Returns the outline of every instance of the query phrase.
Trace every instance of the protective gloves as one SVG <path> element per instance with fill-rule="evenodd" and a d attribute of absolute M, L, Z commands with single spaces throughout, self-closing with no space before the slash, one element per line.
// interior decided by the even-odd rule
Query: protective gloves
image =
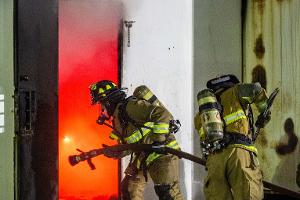
<path fill-rule="evenodd" d="M 258 117 L 256 123 L 255 121 L 255 126 L 259 128 L 264 128 L 266 124 L 270 121 L 271 117 L 271 113 L 272 112 L 268 111 L 265 117 L 262 112 Z"/>

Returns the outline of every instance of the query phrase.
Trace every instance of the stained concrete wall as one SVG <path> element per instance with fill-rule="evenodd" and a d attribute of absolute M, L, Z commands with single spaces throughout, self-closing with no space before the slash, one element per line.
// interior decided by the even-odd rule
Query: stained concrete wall
<path fill-rule="evenodd" d="M 248 1 L 245 27 L 244 48 L 244 74 L 246 82 L 260 82 L 269 94 L 277 87 L 281 90 L 277 96 L 272 107 L 272 119 L 260 133 L 256 141 L 259 152 L 259 157 L 265 180 L 290 189 L 295 191 L 299 191 L 299 187 L 296 183 L 296 178 L 299 173 L 299 166 L 300 151 L 299 147 L 300 127 L 298 122 L 300 112 L 299 89 L 300 64 L 299 60 L 300 44 L 299 38 L 300 30 L 299 12 L 300 8 L 300 1 L 296 0 L 282 1 L 273 1 L 262 0 L 258 1 Z"/>

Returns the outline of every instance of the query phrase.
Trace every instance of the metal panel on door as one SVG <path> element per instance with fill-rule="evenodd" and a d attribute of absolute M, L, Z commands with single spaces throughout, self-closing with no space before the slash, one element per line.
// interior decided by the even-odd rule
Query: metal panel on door
<path fill-rule="evenodd" d="M 17 185 L 18 187 L 16 197 L 18 199 L 41 199 L 48 200 L 57 199 L 57 128 L 57 66 L 58 62 L 57 55 L 58 48 L 57 41 L 57 0 L 51 0 L 40 1 L 36 0 L 20 0 L 15 2 L 16 7 L 15 18 L 15 43 L 16 53 L 15 82 L 16 92 L 15 99 L 16 105 L 17 156 Z"/>

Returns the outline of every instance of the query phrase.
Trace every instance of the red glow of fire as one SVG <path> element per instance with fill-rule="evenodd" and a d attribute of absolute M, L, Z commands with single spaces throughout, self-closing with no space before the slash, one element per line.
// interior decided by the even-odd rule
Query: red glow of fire
<path fill-rule="evenodd" d="M 102 144 L 115 144 L 108 137 L 111 130 L 104 126 L 100 126 L 96 124 L 96 120 L 99 114 L 99 106 L 91 106 L 88 87 L 92 83 L 104 79 L 112 80 L 117 83 L 118 79 L 118 27 L 120 19 L 120 14 L 114 13 L 107 13 L 105 20 L 99 20 L 106 16 L 101 11 L 96 12 L 95 4 L 89 5 L 89 1 L 66 1 L 61 0 L 59 3 L 59 109 L 59 200 L 110 200 L 117 199 L 118 189 L 118 161 L 101 156 L 96 157 L 91 161 L 96 165 L 96 170 L 91 170 L 86 162 L 80 163 L 72 167 L 68 162 L 68 155 L 79 154 L 75 148 L 85 151 L 101 147 Z M 101 12 L 101 16 L 96 15 Z M 84 2 L 85 6 L 81 5 Z M 94 3 L 97 1 L 90 1 Z"/>

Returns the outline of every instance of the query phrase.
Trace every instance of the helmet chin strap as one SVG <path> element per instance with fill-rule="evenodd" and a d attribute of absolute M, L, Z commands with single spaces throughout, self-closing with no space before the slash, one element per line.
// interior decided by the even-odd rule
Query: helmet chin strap
<path fill-rule="evenodd" d="M 107 105 L 100 103 L 99 102 L 100 108 L 100 114 L 97 120 L 97 124 L 99 120 L 99 122 L 103 122 L 109 120 L 110 120 L 111 116 L 108 110 L 108 108 L 109 104 L 105 104 Z"/>
<path fill-rule="evenodd" d="M 105 122 L 111 119 L 111 116 L 104 114 L 101 110 L 101 112 L 97 120 L 96 119 L 96 123 L 100 125 L 104 125 L 112 129 L 112 131 L 113 129 L 116 135 L 117 133 L 117 135 L 121 140 L 124 144 L 124 140 L 121 133 L 111 125 Z"/>
<path fill-rule="evenodd" d="M 106 121 L 110 119 L 110 117 L 102 113 L 101 113 L 97 120 L 96 121 L 99 125 L 103 125 L 105 122 Z"/>

